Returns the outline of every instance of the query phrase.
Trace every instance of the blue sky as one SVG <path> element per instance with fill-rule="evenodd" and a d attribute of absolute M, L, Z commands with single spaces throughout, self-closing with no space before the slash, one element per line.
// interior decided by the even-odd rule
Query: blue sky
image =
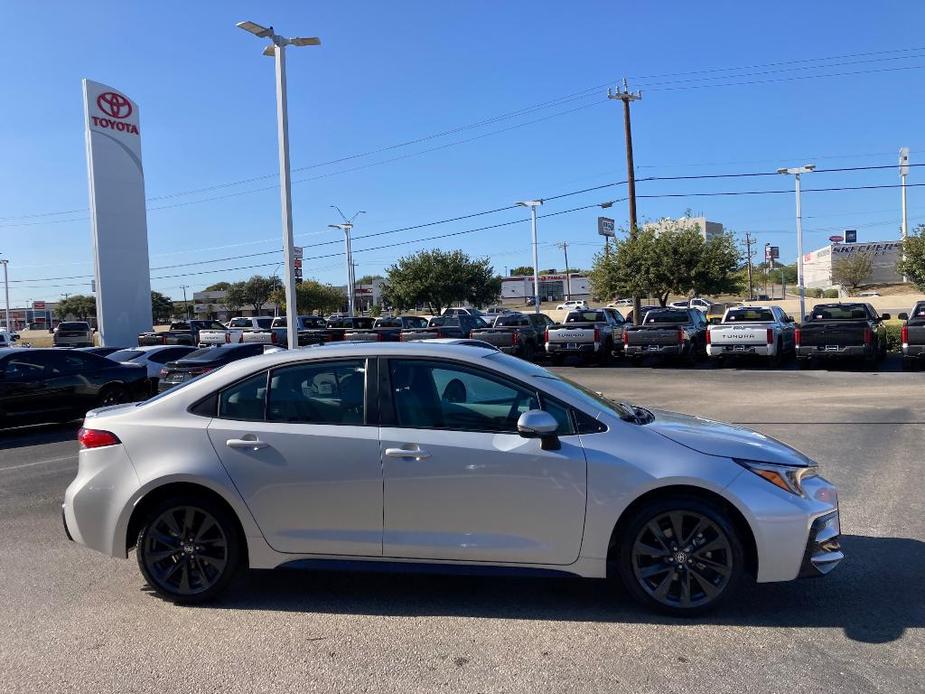
<path fill-rule="evenodd" d="M 362 240 L 369 234 L 499 207 L 524 198 L 549 197 L 626 178 L 620 105 L 606 100 L 606 85 L 626 76 L 645 96 L 633 109 L 637 177 L 771 171 L 812 161 L 822 168 L 894 164 L 901 144 L 911 147 L 913 163 L 925 160 L 922 126 L 925 41 L 901 28 L 922 26 L 925 4 L 848 1 L 754 3 L 493 1 L 445 2 L 410 1 L 212 3 L 27 2 L 5 0 L 0 39 L 6 98 L 0 100 L 0 251 L 10 258 L 12 303 L 87 291 L 92 267 L 80 80 L 85 76 L 123 90 L 140 104 L 153 287 L 179 298 L 183 283 L 197 290 L 214 281 L 272 273 L 281 257 L 276 143 L 273 62 L 260 55 L 261 42 L 234 27 L 242 18 L 273 25 L 283 34 L 319 35 L 323 47 L 290 50 L 288 62 L 295 232 L 308 257 L 342 252 L 340 232 L 325 227 L 338 220 L 333 203 L 349 214 L 364 208 L 353 234 L 358 276 L 380 271 L 401 255 L 432 246 L 491 256 L 497 270 L 530 262 L 528 223 L 366 252 L 371 247 L 526 218 L 525 210 L 510 211 Z M 639 198 L 639 217 L 679 216 L 689 209 L 781 247 L 783 258 L 795 257 L 793 195 Z M 841 228 L 858 228 L 860 241 L 898 237 L 899 190 L 805 193 L 807 248 L 817 248 Z M 571 265 L 587 267 L 599 245 L 596 208 L 539 221 L 541 267 L 563 266 L 555 241 L 569 240 Z M 639 182 L 639 195 L 792 188 L 788 178 Z M 897 184 L 898 173 L 894 170 L 814 174 L 805 178 L 805 188 Z M 540 211 L 547 214 L 625 196 L 622 186 L 550 201 Z M 342 284 L 343 256 L 306 260 L 305 276 Z M 925 192 L 909 190 L 911 224 L 925 221 Z M 430 136 L 545 103 L 542 108 L 438 137 Z M 175 268 L 169 266 L 265 252 L 260 256 Z M 609 211 L 623 225 L 627 214 L 624 202 Z M 268 265 L 250 270 L 210 272 L 245 265 Z M 418 144 L 383 149 L 424 137 Z"/>

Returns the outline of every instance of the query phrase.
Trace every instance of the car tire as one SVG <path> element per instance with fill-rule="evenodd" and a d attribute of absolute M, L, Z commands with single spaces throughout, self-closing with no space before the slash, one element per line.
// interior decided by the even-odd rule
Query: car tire
<path fill-rule="evenodd" d="M 797 365 L 800 370 L 807 370 L 813 367 L 813 362 L 811 358 L 803 357 L 797 359 Z"/>
<path fill-rule="evenodd" d="M 554 366 L 562 366 L 564 361 L 564 357 L 562 354 L 554 353 L 551 356 L 551 361 Z"/>
<path fill-rule="evenodd" d="M 154 507 L 145 520 L 137 536 L 136 556 L 140 571 L 151 589 L 162 598 L 178 604 L 199 604 L 214 599 L 225 590 L 234 579 L 241 566 L 243 542 L 238 525 L 225 508 L 208 498 L 181 496 L 166 499 Z M 190 533 L 186 538 L 182 537 L 184 531 Z"/>
<path fill-rule="evenodd" d="M 114 384 L 105 386 L 98 394 L 97 403 L 97 407 L 102 407 L 121 404 L 128 402 L 129 398 L 128 393 L 125 388 L 120 385 Z"/>
<path fill-rule="evenodd" d="M 611 361 L 613 347 L 611 342 L 608 339 L 602 347 L 597 357 L 598 366 L 607 366 Z"/>
<path fill-rule="evenodd" d="M 625 527 L 619 542 L 616 564 L 619 576 L 626 590 L 642 604 L 676 616 L 695 616 L 716 608 L 734 592 L 745 570 L 745 554 L 741 538 L 726 512 L 719 506 L 694 497 L 676 496 L 648 502 L 634 512 Z"/>

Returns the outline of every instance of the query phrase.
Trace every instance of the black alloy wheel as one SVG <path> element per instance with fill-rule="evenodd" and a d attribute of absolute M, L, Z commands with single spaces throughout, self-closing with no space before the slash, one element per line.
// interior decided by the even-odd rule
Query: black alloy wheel
<path fill-rule="evenodd" d="M 136 547 L 139 566 L 148 584 L 162 597 L 177 603 L 195 603 L 207 601 L 222 592 L 234 577 L 240 560 L 240 545 L 236 527 L 223 509 L 205 500 L 174 499 L 158 506 L 139 533 Z"/>
<path fill-rule="evenodd" d="M 663 611 L 678 615 L 695 615 L 714 608 L 733 591 L 743 571 L 744 556 L 741 544 L 734 529 L 722 512 L 699 500 L 678 498 L 654 503 L 643 508 L 630 523 L 622 541 L 619 568 L 624 585 L 636 598 Z"/>
<path fill-rule="evenodd" d="M 98 402 L 100 407 L 115 405 L 127 402 L 128 398 L 125 389 L 117 385 L 111 385 L 103 388 L 99 395 Z"/>

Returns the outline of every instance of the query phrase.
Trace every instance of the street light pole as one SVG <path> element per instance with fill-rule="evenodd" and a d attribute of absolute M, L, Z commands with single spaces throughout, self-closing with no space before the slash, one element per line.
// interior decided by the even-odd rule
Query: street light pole
<path fill-rule="evenodd" d="M 348 303 L 348 313 L 350 317 L 354 317 L 356 308 L 355 287 L 355 268 L 352 255 L 352 244 L 351 233 L 355 220 L 360 214 L 364 214 L 366 210 L 358 210 L 349 221 L 339 207 L 335 205 L 330 205 L 330 207 L 337 210 L 344 222 L 340 224 L 329 224 L 329 228 L 341 229 L 345 235 L 345 247 Z"/>
<path fill-rule="evenodd" d="M 190 318 L 190 314 L 186 291 L 189 285 L 181 285 L 181 289 L 183 290 L 184 304 L 184 308 L 186 319 L 189 320 Z"/>
<path fill-rule="evenodd" d="M 5 302 L 5 327 L 7 331 L 12 332 L 10 320 L 9 284 L 8 277 L 8 259 L 4 258 L 0 260 L 3 266 L 4 272 Z"/>
<path fill-rule="evenodd" d="M 275 34 L 272 27 L 267 28 L 250 21 L 236 23 L 238 27 L 255 35 L 260 38 L 267 38 L 272 42 L 264 49 L 263 54 L 275 58 L 277 115 L 279 154 L 283 247 L 284 253 L 287 332 L 288 345 L 292 348 L 298 345 L 297 328 L 297 311 L 294 263 L 295 256 L 291 204 L 291 185 L 288 134 L 288 120 L 285 65 L 285 48 L 289 45 L 301 46 L 320 45 L 320 40 L 316 37 L 306 37 L 286 38 Z"/>
<path fill-rule="evenodd" d="M 534 287 L 534 312 L 539 314 L 540 310 L 539 283 L 538 278 L 538 252 L 537 229 L 537 215 L 536 208 L 544 203 L 542 199 L 522 201 L 516 203 L 517 205 L 530 208 L 531 212 L 532 232 L 533 279 Z"/>
<path fill-rule="evenodd" d="M 798 281 L 800 304 L 800 317 L 801 321 L 805 315 L 805 290 L 803 266 L 803 238 L 801 208 L 801 174 L 810 173 L 815 170 L 815 164 L 808 164 L 802 167 L 782 168 L 778 169 L 777 174 L 793 175 L 795 179 L 796 217 L 797 244 L 798 258 L 797 268 L 798 272 Z"/>
<path fill-rule="evenodd" d="M 570 272 L 567 253 L 568 243 L 564 241 L 556 245 L 562 249 L 564 253 L 566 282 L 565 289 L 565 299 L 566 301 L 570 300 Z"/>
<path fill-rule="evenodd" d="M 900 150 L 900 156 L 899 160 L 901 180 L 901 208 L 902 220 L 901 233 L 903 244 L 903 252 L 901 258 L 905 261 L 905 242 L 907 238 L 908 232 L 907 201 L 907 176 L 909 172 L 909 147 L 902 147 Z M 904 273 L 903 282 L 908 282 L 908 278 Z"/>

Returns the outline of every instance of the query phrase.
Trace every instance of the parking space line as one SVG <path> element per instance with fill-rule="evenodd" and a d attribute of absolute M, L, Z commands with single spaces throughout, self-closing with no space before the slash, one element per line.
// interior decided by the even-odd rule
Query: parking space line
<path fill-rule="evenodd" d="M 68 461 L 77 461 L 77 456 L 73 455 L 71 456 L 49 459 L 11 466 L 5 467 L 0 467 L 0 472 L 13 470 L 31 467 L 39 465 L 61 462 Z"/>

